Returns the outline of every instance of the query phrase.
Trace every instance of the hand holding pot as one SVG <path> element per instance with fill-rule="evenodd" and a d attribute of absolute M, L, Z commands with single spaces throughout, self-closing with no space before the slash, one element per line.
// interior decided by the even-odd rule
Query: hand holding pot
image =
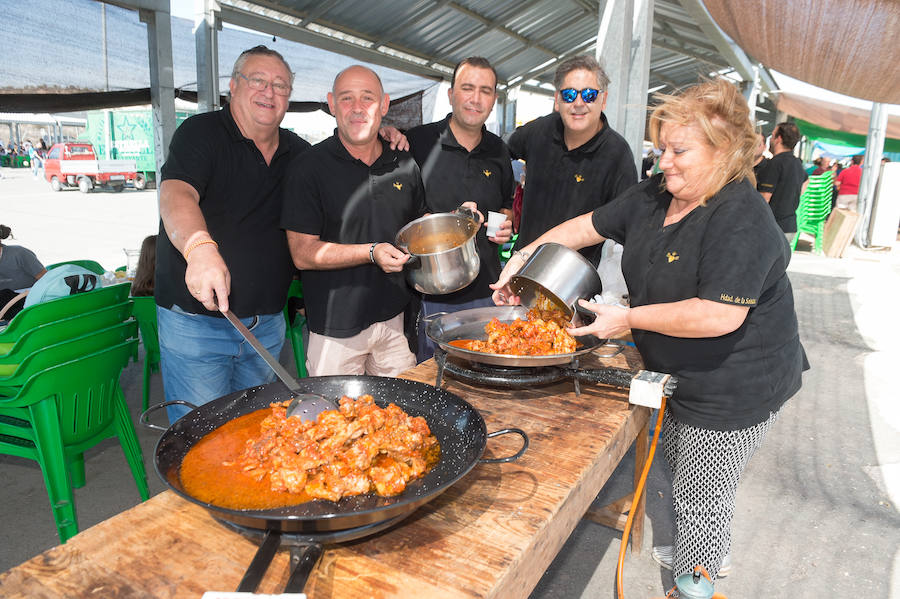
<path fill-rule="evenodd" d="M 372 249 L 371 254 L 376 265 L 382 269 L 385 273 L 391 273 L 403 271 L 403 265 L 410 259 L 410 255 L 393 246 L 392 244 L 386 242 L 382 242 L 376 244 Z"/>
<path fill-rule="evenodd" d="M 493 290 L 492 299 L 496 305 L 519 305 L 521 302 L 519 296 L 515 295 L 509 286 L 509 282 L 512 276 L 518 273 L 526 261 L 529 254 L 525 251 L 515 251 L 502 270 L 497 282 L 488 285 Z"/>
<path fill-rule="evenodd" d="M 626 332 L 631 328 L 628 323 L 629 309 L 613 305 L 593 303 L 579 298 L 578 302 L 580 306 L 596 314 L 595 321 L 585 326 L 574 328 L 568 328 L 567 332 L 574 336 L 593 335 L 601 339 L 605 339 L 617 337 Z"/>

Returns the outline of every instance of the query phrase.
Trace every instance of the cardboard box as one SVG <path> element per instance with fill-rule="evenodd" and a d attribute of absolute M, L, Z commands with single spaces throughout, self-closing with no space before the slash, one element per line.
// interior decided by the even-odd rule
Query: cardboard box
<path fill-rule="evenodd" d="M 847 247 L 853 238 L 854 234 L 860 216 L 856 211 L 836 209 L 831 212 L 826 222 L 824 229 L 823 250 L 826 256 L 831 257 L 842 257 Z"/>

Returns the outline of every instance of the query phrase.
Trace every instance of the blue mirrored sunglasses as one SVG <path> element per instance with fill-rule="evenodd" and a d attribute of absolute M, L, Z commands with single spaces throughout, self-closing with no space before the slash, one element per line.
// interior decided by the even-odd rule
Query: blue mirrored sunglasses
<path fill-rule="evenodd" d="M 579 94 L 581 95 L 582 99 L 585 103 L 593 103 L 599 95 L 600 91 L 593 88 L 587 88 L 579 90 L 572 88 L 561 89 L 559 93 L 562 100 L 566 103 L 573 103 Z"/>

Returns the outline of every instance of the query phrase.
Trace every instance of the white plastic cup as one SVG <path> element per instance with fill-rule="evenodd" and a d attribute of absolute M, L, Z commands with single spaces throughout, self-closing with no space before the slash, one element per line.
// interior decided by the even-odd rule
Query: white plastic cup
<path fill-rule="evenodd" d="M 502 224 L 507 218 L 505 214 L 498 212 L 490 211 L 488 212 L 486 233 L 487 237 L 493 237 L 497 235 Z"/>

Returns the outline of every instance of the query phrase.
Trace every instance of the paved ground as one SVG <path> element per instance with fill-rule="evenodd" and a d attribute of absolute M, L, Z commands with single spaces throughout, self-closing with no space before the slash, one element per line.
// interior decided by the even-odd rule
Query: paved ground
<path fill-rule="evenodd" d="M 900 598 L 900 438 L 900 408 L 895 377 L 900 359 L 900 319 L 895 298 L 900 297 L 900 244 L 891 252 L 866 252 L 852 247 L 845 259 L 832 259 L 796 252 L 790 268 L 803 341 L 813 368 L 804 375 L 804 389 L 787 404 L 765 443 L 750 463 L 740 488 L 734 525 L 733 574 L 717 583 L 717 591 L 733 599 L 758 598 L 818 599 L 828 597 Z M 52 194 L 44 183 L 31 181 L 29 174 L 4 168 L 0 180 L 0 222 L 12 226 L 17 242 L 35 250 L 44 262 L 78 258 L 93 258 L 110 267 L 125 263 L 122 248 L 138 247 L 143 236 L 156 230 L 155 192 L 98 193 L 83 197 L 78 191 Z M 0 456 L 0 470 L 5 481 L 0 491 L 0 572 L 58 543 L 40 470 L 27 460 Z M 534 591 L 532 598 L 615 598 L 615 567 L 621 534 L 595 524 L 581 522 Z M 659 455 L 649 477 L 645 551 L 626 555 L 624 593 L 631 598 L 660 597 L 672 579 L 649 558 L 649 546 L 672 541 L 669 473 Z M 86 453 L 87 485 L 75 493 L 82 530 L 138 503 L 138 495 L 117 444 L 110 441 Z M 597 502 L 604 503 L 625 493 L 631 482 L 631 461 L 627 457 Z M 137 363 L 126 370 L 121 381 L 133 415 L 140 409 L 141 369 Z M 138 430 L 145 457 L 153 455 L 155 433 Z M 148 460 L 151 493 L 163 490 Z M 153 402 L 162 397 L 158 374 L 153 379 Z M 287 346 L 281 362 L 292 364 Z"/>

